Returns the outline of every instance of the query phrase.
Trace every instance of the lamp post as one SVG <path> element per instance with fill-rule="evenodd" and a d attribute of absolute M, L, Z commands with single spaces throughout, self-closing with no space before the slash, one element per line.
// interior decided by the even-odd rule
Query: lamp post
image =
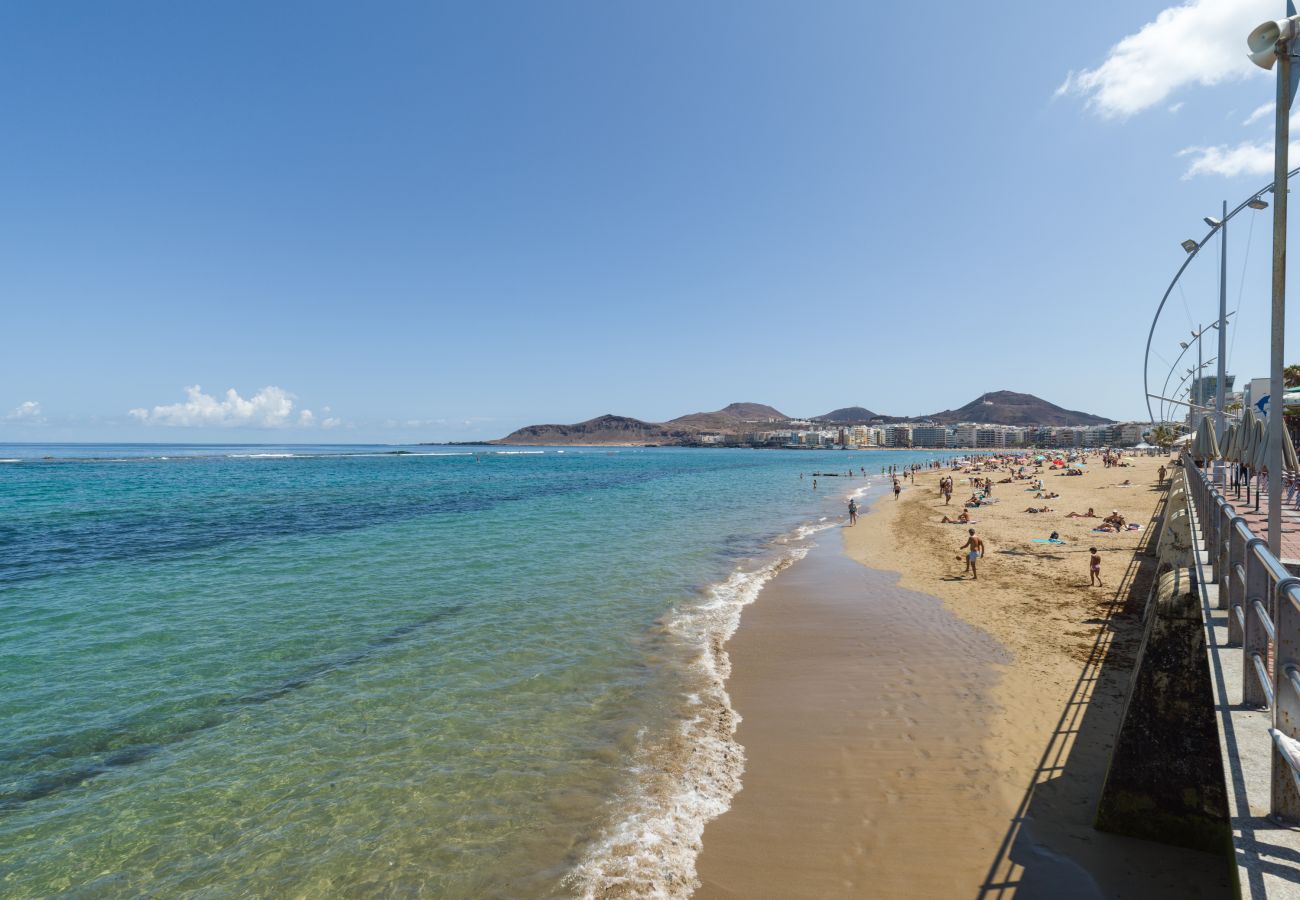
<path fill-rule="evenodd" d="M 1217 389 L 1222 386 L 1224 365 L 1223 360 L 1224 336 L 1226 328 L 1220 328 L 1220 322 L 1216 322 L 1204 325 L 1190 332 L 1191 340 L 1196 342 L 1198 366 L 1195 371 L 1199 373 L 1210 361 L 1202 362 L 1202 339 L 1205 333 L 1212 329 L 1218 329 L 1220 333 L 1220 356 L 1216 357 L 1219 363 L 1219 385 L 1216 386 L 1216 403 L 1219 410 L 1223 407 L 1222 391 Z M 1203 378 L 1199 377 L 1194 383 L 1195 389 L 1195 403 L 1198 408 L 1206 405 Z M 1196 418 L 1189 417 L 1189 427 L 1194 431 L 1199 423 L 1199 418 L 1204 412 L 1192 413 Z M 1222 430 L 1221 412 L 1219 412 L 1216 427 L 1216 435 L 1221 434 Z M 1190 342 L 1179 342 L 1184 354 L 1190 346 Z M 1223 313 L 1221 321 L 1225 321 L 1231 314 Z"/>
<path fill-rule="evenodd" d="M 1144 354 L 1143 373 L 1143 389 L 1150 420 L 1155 423 L 1155 415 L 1150 401 L 1160 396 L 1151 392 L 1150 372 L 1151 350 L 1155 330 L 1161 315 L 1173 291 L 1193 259 L 1208 242 L 1218 228 L 1246 209 L 1258 211 L 1268 208 L 1268 203 L 1261 198 L 1264 193 L 1276 190 L 1275 182 L 1262 187 L 1225 214 L 1218 226 L 1212 226 L 1210 232 L 1199 242 L 1190 239 L 1180 242 L 1187 255 L 1169 283 L 1158 304 L 1149 328 Z M 1287 173 L 1286 179 L 1300 175 L 1300 167 Z M 1294 67 L 1292 72 L 1300 72 L 1300 67 Z"/>
<path fill-rule="evenodd" d="M 1281 557 L 1281 521 L 1284 395 L 1283 383 L 1286 259 L 1288 142 L 1289 138 L 1289 113 L 1296 87 L 1291 52 L 1292 42 L 1298 32 L 1300 18 L 1288 0 L 1288 18 L 1278 21 L 1266 22 L 1252 31 L 1247 40 L 1251 61 L 1269 71 L 1277 64 L 1277 79 L 1275 113 L 1275 144 L 1271 330 L 1270 353 L 1270 398 L 1267 423 L 1269 458 L 1265 461 L 1269 472 L 1268 534 L 1267 539 L 1269 549 L 1276 559 Z"/>
<path fill-rule="evenodd" d="M 1227 203 L 1225 199 L 1222 203 L 1222 218 L 1217 222 L 1221 242 L 1219 317 L 1216 323 L 1218 331 L 1218 366 L 1216 372 L 1215 413 L 1215 433 L 1218 440 L 1223 441 L 1225 423 L 1224 419 L 1226 366 L 1226 355 L 1227 283 L 1226 278 L 1227 256 Z M 1216 460 L 1213 465 L 1215 480 L 1222 484 L 1225 480 L 1225 464 L 1223 460 Z"/>
<path fill-rule="evenodd" d="M 1191 346 L 1189 342 L 1178 342 L 1181 349 L 1179 354 L 1171 365 L 1164 381 L 1159 395 L 1148 395 L 1148 404 L 1151 397 L 1156 396 L 1164 398 L 1168 398 L 1168 385 L 1181 360 Z M 1162 402 L 1161 411 L 1161 418 L 1163 422 L 1167 417 L 1164 404 Z M 1203 326 L 1202 332 L 1207 328 L 1216 327 L 1213 323 L 1208 326 Z M 1194 340 L 1197 336 L 1197 331 L 1191 333 Z M 1229 313 L 1225 318 L 1235 315 L 1235 313 Z"/>

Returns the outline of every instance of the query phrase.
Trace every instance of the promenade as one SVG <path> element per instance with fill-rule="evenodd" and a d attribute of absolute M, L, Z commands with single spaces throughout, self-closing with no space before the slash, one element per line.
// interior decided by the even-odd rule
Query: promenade
<path fill-rule="evenodd" d="M 1206 645 L 1234 845 L 1233 852 L 1240 894 L 1243 898 L 1300 898 L 1300 829 L 1293 826 L 1295 775 L 1277 750 L 1270 729 L 1294 733 L 1297 722 L 1292 713 L 1300 697 L 1290 658 L 1300 634 L 1290 633 L 1297 619 L 1287 577 L 1300 570 L 1300 511 L 1284 501 L 1280 567 L 1261 548 L 1252 549 L 1252 538 L 1267 538 L 1268 493 L 1264 490 L 1256 512 L 1253 491 L 1250 504 L 1230 486 L 1222 495 L 1238 522 L 1234 524 L 1195 468 L 1174 475 L 1185 480 L 1194 550 L 1194 567 L 1204 623 Z M 1275 814 L 1280 804 L 1288 807 L 1281 816 Z"/>

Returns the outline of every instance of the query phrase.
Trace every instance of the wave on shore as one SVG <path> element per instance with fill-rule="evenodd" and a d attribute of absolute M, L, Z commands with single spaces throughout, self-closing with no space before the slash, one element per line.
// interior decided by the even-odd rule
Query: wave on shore
<path fill-rule="evenodd" d="M 733 798 L 740 789 L 745 760 L 743 747 L 733 739 L 741 718 L 732 706 L 726 687 L 731 662 L 724 646 L 737 629 L 744 608 L 756 600 L 765 584 L 782 571 L 808 554 L 807 538 L 840 524 L 823 516 L 818 522 L 802 525 L 773 542 L 779 555 L 755 570 L 734 572 L 724 581 L 709 587 L 701 604 L 678 610 L 661 622 L 664 635 L 696 651 L 689 664 L 699 688 L 685 697 L 686 709 L 676 727 L 660 737 L 639 732 L 631 770 L 632 787 L 618 802 L 627 812 L 587 850 L 566 881 L 582 898 L 634 897 L 672 898 L 689 896 L 698 885 L 696 865 L 706 824 L 729 809 Z"/>

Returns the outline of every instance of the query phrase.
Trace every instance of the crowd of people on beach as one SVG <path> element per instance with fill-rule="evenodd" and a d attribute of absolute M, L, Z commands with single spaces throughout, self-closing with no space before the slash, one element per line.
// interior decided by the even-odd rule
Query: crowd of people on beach
<path fill-rule="evenodd" d="M 995 454 L 951 464 L 951 471 L 941 476 L 937 483 L 937 490 L 945 506 L 950 504 L 956 477 L 965 476 L 972 492 L 957 516 L 941 515 L 940 524 L 973 525 L 972 511 L 999 502 L 1001 491 L 994 486 L 1023 484 L 1025 492 L 1032 492 L 1036 501 L 1059 500 L 1061 493 L 1045 488 L 1043 476 L 1049 474 L 1065 477 L 1079 477 L 1085 474 L 1091 458 L 1087 452 L 1066 451 L 1052 456 L 1020 454 Z M 1100 520 L 1092 530 L 1099 534 L 1113 534 L 1140 529 L 1141 525 L 1131 524 L 1117 508 L 1101 517 L 1092 506 L 1084 512 L 1070 511 L 1063 516 L 1070 519 L 1085 518 Z M 985 544 L 973 528 L 968 528 L 968 538 L 959 548 L 959 560 L 965 563 L 963 574 L 977 580 L 977 562 L 984 554 Z M 1131 466 L 1120 450 L 1105 449 L 1095 454 L 1105 468 Z M 1089 548 L 1089 586 L 1101 586 L 1101 558 L 1096 548 Z M 1026 506 L 1023 513 L 1036 515 L 1053 513 L 1057 510 L 1046 502 Z M 1053 531 L 1041 543 L 1064 544 L 1057 531 Z M 1158 476 L 1161 483 L 1166 480 L 1167 470 L 1162 464 Z M 1119 487 L 1129 486 L 1132 482 L 1126 479 Z"/>
<path fill-rule="evenodd" d="M 974 458 L 962 458 L 881 467 L 881 474 L 889 477 L 895 500 L 900 498 L 905 483 L 915 484 L 917 473 L 927 469 L 944 471 L 937 483 L 937 490 L 945 506 L 950 506 L 957 477 L 964 477 L 971 492 L 956 515 L 943 514 L 940 524 L 976 525 L 972 512 L 1000 502 L 1003 485 L 1023 485 L 1024 492 L 1032 492 L 1035 500 L 1043 501 L 1060 499 L 1061 493 L 1044 487 L 1044 473 L 1064 477 L 1082 477 L 1092 458 L 1087 451 L 1062 451 L 1054 454 L 996 453 Z M 1071 511 L 1063 516 L 1068 519 L 1099 519 L 1092 531 L 1100 534 L 1112 534 L 1140 529 L 1141 525 L 1131 524 L 1117 508 L 1103 518 L 1091 506 L 1085 512 Z M 959 548 L 958 560 L 966 565 L 961 577 L 969 574 L 973 580 L 978 580 L 978 563 L 986 551 L 985 543 L 973 527 L 968 527 L 966 540 Z M 1120 450 L 1104 449 L 1094 454 L 1105 468 L 1131 466 Z M 1096 547 L 1089 549 L 1089 586 L 1101 586 L 1101 558 Z M 848 499 L 848 526 L 856 526 L 860 512 L 857 497 Z M 1037 515 L 1055 513 L 1056 509 L 1046 503 L 1028 505 L 1023 513 Z M 1056 530 L 1038 543 L 1065 544 Z M 837 476 L 841 473 L 815 472 L 812 487 L 816 489 L 818 477 Z M 850 468 L 846 477 L 866 476 L 865 467 L 859 467 L 856 473 Z M 1168 472 L 1162 464 L 1158 478 L 1162 484 Z M 1125 480 L 1120 486 L 1128 486 L 1131 481 Z"/>

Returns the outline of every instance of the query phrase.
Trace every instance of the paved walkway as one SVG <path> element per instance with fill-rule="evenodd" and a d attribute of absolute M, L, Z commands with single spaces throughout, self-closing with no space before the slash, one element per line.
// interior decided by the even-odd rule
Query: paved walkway
<path fill-rule="evenodd" d="M 1245 900 L 1300 900 L 1300 829 L 1273 820 L 1268 816 L 1273 749 L 1268 729 L 1272 724 L 1272 713 L 1244 705 L 1242 687 L 1245 679 L 1255 675 L 1246 662 L 1240 645 L 1228 641 L 1228 611 L 1219 608 L 1219 586 L 1215 581 L 1213 563 L 1197 521 L 1193 528 L 1196 549 L 1195 562 L 1202 605 L 1210 672 L 1226 780 L 1240 895 Z M 1266 536 L 1267 492 L 1262 496 L 1258 513 L 1254 512 L 1254 491 L 1248 508 L 1244 491 L 1236 502 L 1231 486 L 1225 496 L 1257 536 Z M 1300 512 L 1293 507 L 1283 510 L 1283 559 L 1300 559 Z"/>
<path fill-rule="evenodd" d="M 1229 484 L 1226 490 L 1220 489 L 1237 514 L 1243 517 L 1252 533 L 1261 538 L 1268 540 L 1267 514 L 1268 504 L 1268 493 L 1266 485 L 1260 492 L 1257 513 L 1255 491 L 1252 484 L 1248 503 L 1246 490 L 1243 486 L 1239 491 Z M 1300 510 L 1294 500 L 1287 502 L 1284 495 L 1283 506 L 1283 522 L 1281 548 L 1281 562 L 1300 564 Z"/>

